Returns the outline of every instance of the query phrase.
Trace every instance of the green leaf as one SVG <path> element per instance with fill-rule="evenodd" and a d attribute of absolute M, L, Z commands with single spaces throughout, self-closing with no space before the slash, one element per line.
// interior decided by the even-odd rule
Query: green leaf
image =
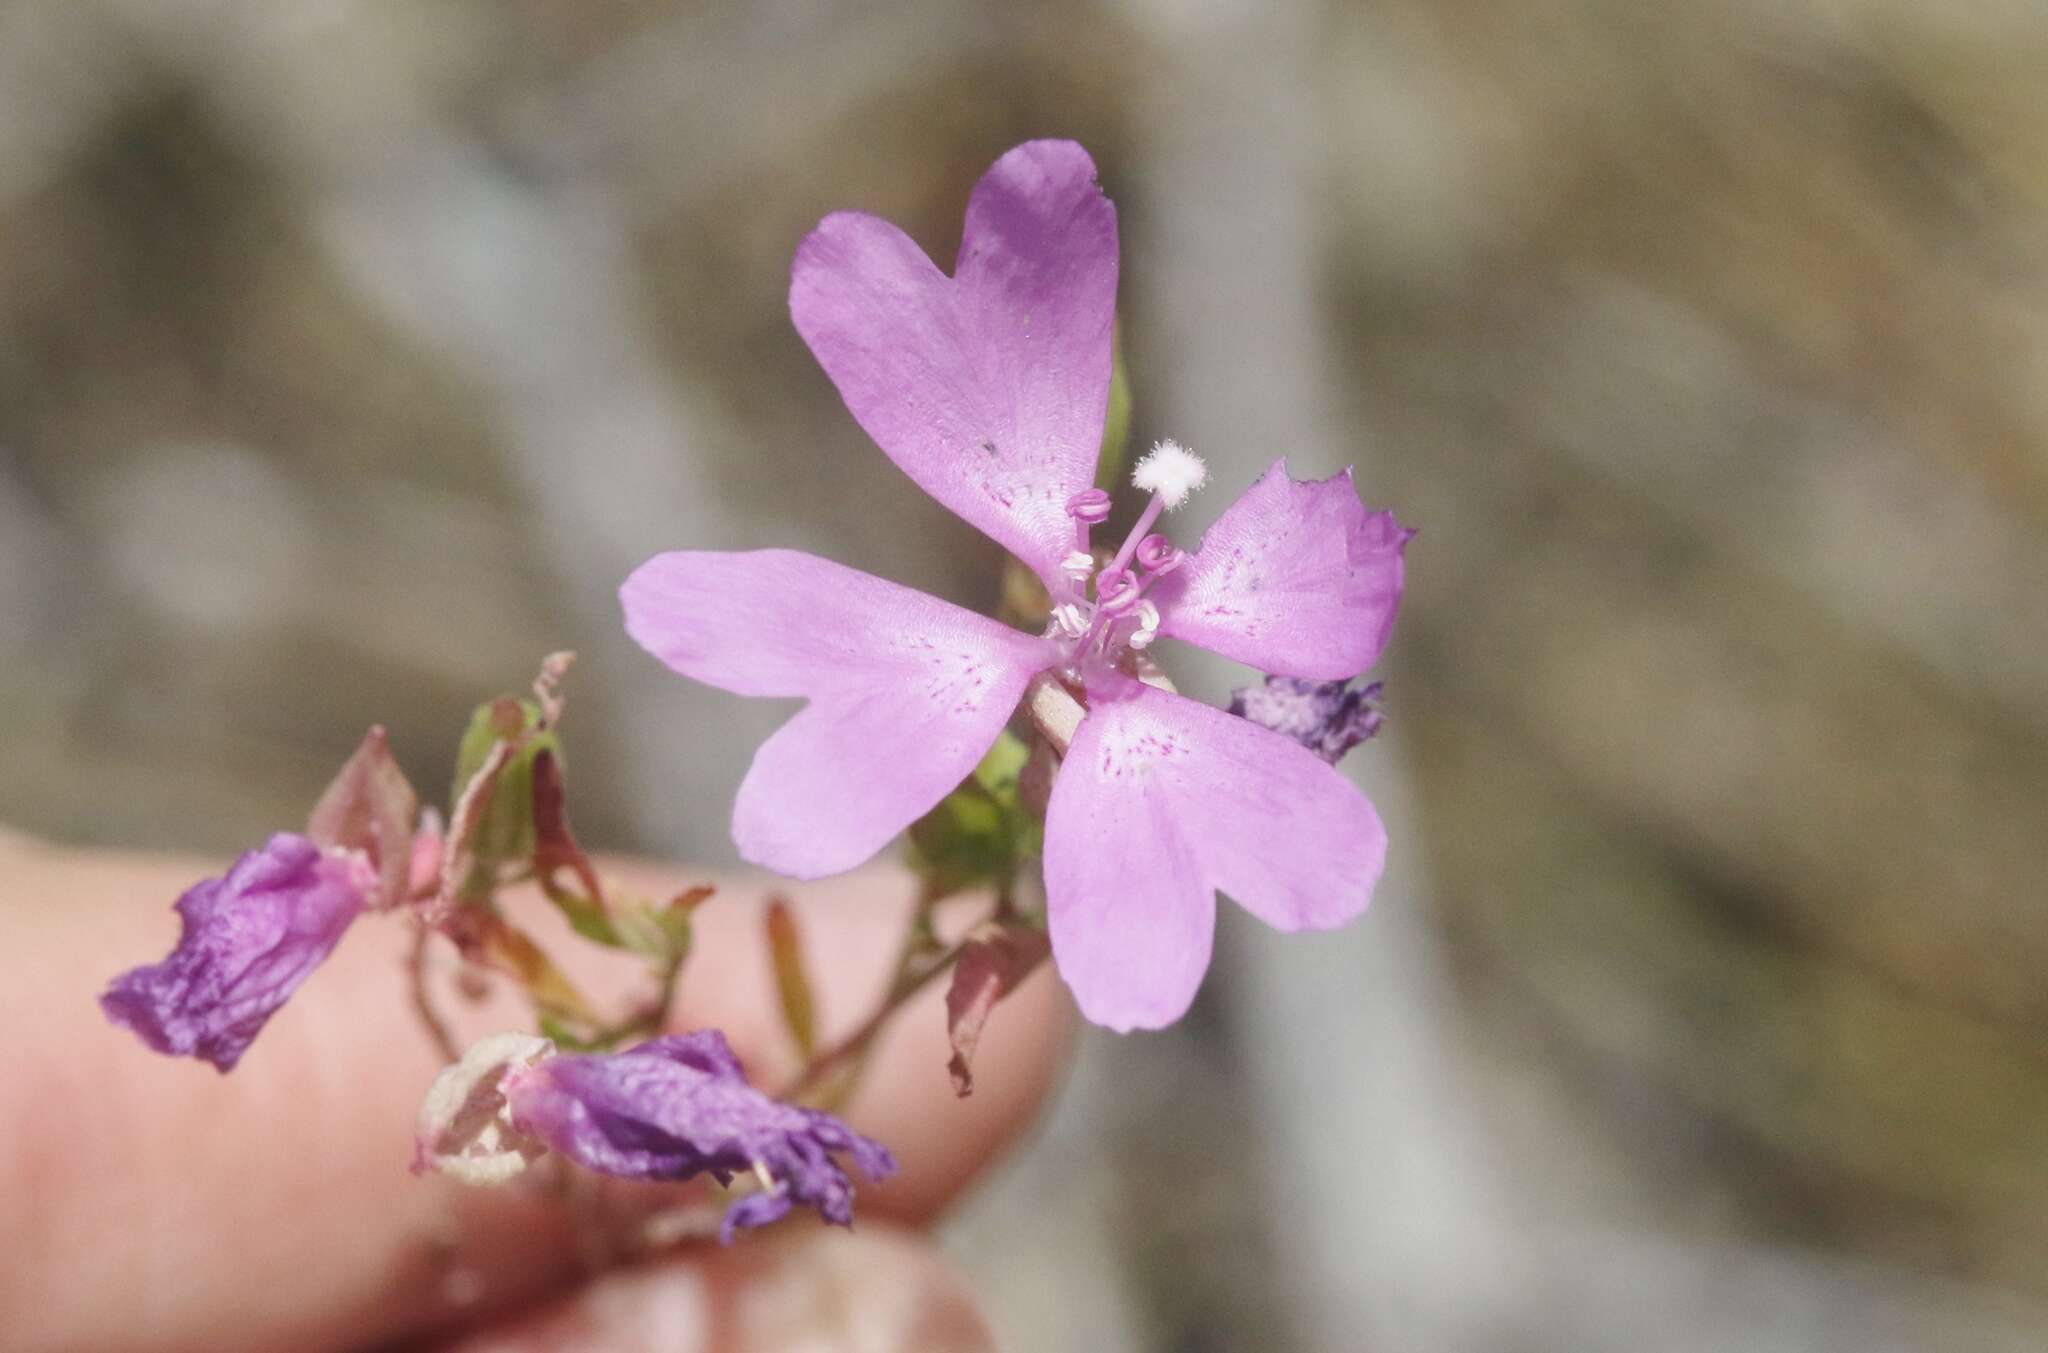
<path fill-rule="evenodd" d="M 1127 453 L 1131 425 L 1132 395 L 1121 339 L 1120 321 L 1113 332 L 1112 375 L 1095 483 L 1099 487 L 1113 491 L 1120 481 Z"/>
<path fill-rule="evenodd" d="M 565 1051 L 574 1052 L 586 1050 L 590 1045 L 579 1032 L 572 1029 L 565 1021 L 544 1013 L 538 1017 L 539 1033 Z"/>
<path fill-rule="evenodd" d="M 575 933 L 594 942 L 612 947 L 627 947 L 628 942 L 620 935 L 602 909 L 588 900 L 565 889 L 554 889 L 547 892 L 550 899 L 567 920 Z"/>
<path fill-rule="evenodd" d="M 1029 758 L 1029 747 L 1021 740 L 1005 729 L 971 774 L 973 779 L 994 797 L 1000 799 L 1006 796 L 1014 800 L 1020 776 Z"/>
<path fill-rule="evenodd" d="M 533 759 L 543 751 L 550 752 L 558 763 L 564 759 L 559 737 L 554 730 L 541 728 L 542 712 L 536 701 L 502 697 L 476 708 L 460 743 L 452 801 L 458 801 L 500 740 L 524 739 L 517 751 L 499 774 L 469 844 L 475 858 L 484 866 L 525 861 L 534 851 Z"/>
<path fill-rule="evenodd" d="M 1042 850 L 1043 825 L 1022 805 L 1018 782 L 1030 752 L 1026 744 L 1006 730 L 964 782 L 909 829 L 912 864 L 924 876 L 926 900 L 934 900 L 976 887 L 992 886 L 999 891 L 1007 890 L 1024 861 Z"/>
<path fill-rule="evenodd" d="M 816 1005 L 804 958 L 801 934 L 794 914 L 782 898 L 773 898 L 765 915 L 765 930 L 785 1022 L 800 1055 L 807 1060 L 814 1054 L 816 1043 Z"/>

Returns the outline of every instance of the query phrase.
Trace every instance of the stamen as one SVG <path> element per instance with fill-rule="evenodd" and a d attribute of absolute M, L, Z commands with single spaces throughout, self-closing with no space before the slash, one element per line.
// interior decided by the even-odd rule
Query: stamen
<path fill-rule="evenodd" d="M 1105 570 L 1105 574 L 1121 571 L 1128 566 L 1141 540 L 1145 538 L 1165 506 L 1162 494 L 1155 493 L 1144 509 L 1115 556 Z"/>
<path fill-rule="evenodd" d="M 1067 502 L 1066 509 L 1075 522 L 1075 552 L 1085 554 L 1089 549 L 1091 527 L 1107 519 L 1111 511 L 1111 497 L 1107 491 L 1099 488 L 1089 488 L 1073 495 Z M 1074 580 L 1078 583 L 1084 582 L 1086 574 Z"/>
<path fill-rule="evenodd" d="M 1138 546 L 1134 556 L 1139 565 L 1149 573 L 1159 575 L 1169 573 L 1181 566 L 1186 560 L 1185 552 L 1177 548 L 1162 534 L 1155 533 L 1145 537 Z"/>
<path fill-rule="evenodd" d="M 1136 609 L 1137 627 L 1126 641 L 1127 646 L 1133 650 L 1141 651 L 1149 647 L 1158 635 L 1161 617 L 1157 608 L 1151 601 L 1140 601 Z"/>
<path fill-rule="evenodd" d="M 1051 624 L 1059 632 L 1072 639 L 1079 639 L 1089 632 L 1092 618 L 1081 606 L 1073 603 L 1066 603 L 1053 608 L 1051 615 Z"/>
<path fill-rule="evenodd" d="M 1139 602 L 1141 591 L 1139 580 L 1129 569 L 1117 569 L 1103 573 L 1097 580 L 1097 608 L 1099 616 L 1112 617 L 1120 615 Z"/>
<path fill-rule="evenodd" d="M 1109 517 L 1111 510 L 1111 495 L 1101 488 L 1090 488 L 1073 495 L 1066 504 L 1067 514 L 1078 522 L 1090 525 L 1099 524 Z"/>
<path fill-rule="evenodd" d="M 1095 564 L 1094 556 L 1086 550 L 1076 550 L 1064 558 L 1060 566 L 1061 571 L 1067 578 L 1078 586 L 1085 583 L 1094 570 Z"/>

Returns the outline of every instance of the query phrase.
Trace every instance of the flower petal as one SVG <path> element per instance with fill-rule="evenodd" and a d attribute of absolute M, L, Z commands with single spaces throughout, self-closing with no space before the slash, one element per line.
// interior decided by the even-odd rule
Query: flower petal
<path fill-rule="evenodd" d="M 1234 690 L 1228 712 L 1296 741 L 1329 764 L 1336 765 L 1349 750 L 1376 735 L 1385 721 L 1380 705 L 1383 689 L 1382 682 L 1359 684 L 1359 679 L 1327 681 L 1268 675 L 1263 684 Z"/>
<path fill-rule="evenodd" d="M 99 1000 L 105 1014 L 160 1053 L 201 1057 L 224 1073 L 231 1070 L 266 1023 L 332 950 L 378 889 L 376 877 L 361 854 L 327 854 L 304 836 L 279 832 L 261 848 L 241 855 L 224 877 L 198 882 L 176 901 L 182 932 L 174 951 L 159 963 L 138 967 L 116 978 Z"/>
<path fill-rule="evenodd" d="M 1412 532 L 1398 524 L 1390 512 L 1368 512 L 1359 501 L 1349 470 L 1323 481 L 1293 481 L 1282 458 L 1216 521 L 1183 567 L 1160 581 L 1153 596 L 1162 613 L 1161 631 L 1269 673 L 1336 681 L 1368 669 L 1377 659 L 1389 635 L 1403 589 L 1403 549 Z"/>
<path fill-rule="evenodd" d="M 861 425 L 892 460 L 931 495 L 1001 544 L 1052 584 L 1075 536 L 1065 501 L 1093 482 L 1108 399 L 1118 260 L 1115 209 L 1096 185 L 1092 159 L 1072 141 L 1035 141 L 1008 151 L 984 176 L 970 198 L 954 278 L 947 278 L 909 237 L 887 221 L 857 212 L 826 217 L 800 246 L 793 266 L 790 303 L 792 319 Z"/>
<path fill-rule="evenodd" d="M 1194 701 L 1113 674 L 1090 685 L 1090 707 L 1058 772 L 1047 811 L 1045 867 L 1049 926 L 1056 964 L 1088 1019 L 1119 1030 L 1162 1027 L 1185 1013 L 1210 959 L 1215 891 L 1223 891 L 1268 924 L 1286 930 L 1335 928 L 1363 912 L 1383 866 L 1386 840 L 1378 815 L 1362 793 L 1329 765 L 1291 740 Z"/>
<path fill-rule="evenodd" d="M 500 1080 L 511 1131 L 536 1139 L 588 1169 L 628 1179 L 687 1179 L 707 1172 L 722 1182 L 753 1170 L 767 1174 L 775 1189 L 737 1201 L 726 1214 L 720 1237 L 729 1244 L 736 1228 L 768 1224 L 799 1204 L 815 1207 L 827 1222 L 852 1224 L 853 1184 L 833 1158 L 835 1152 L 849 1153 L 872 1180 L 893 1175 L 896 1163 L 883 1145 L 859 1135 L 828 1113 L 775 1100 L 750 1086 L 722 1034 L 713 1029 L 655 1039 L 618 1053 L 559 1055 L 511 1067 Z"/>
<path fill-rule="evenodd" d="M 630 576 L 620 591 L 629 633 L 647 650 L 685 676 L 746 696 L 807 697 L 811 702 L 762 745 L 740 790 L 734 814 L 734 840 L 746 860 L 794 877 L 814 878 L 854 868 L 933 806 L 971 771 L 1007 722 L 1031 677 L 1051 658 L 1043 641 L 933 597 L 798 551 L 770 550 L 745 553 L 672 552 L 655 557 Z"/>

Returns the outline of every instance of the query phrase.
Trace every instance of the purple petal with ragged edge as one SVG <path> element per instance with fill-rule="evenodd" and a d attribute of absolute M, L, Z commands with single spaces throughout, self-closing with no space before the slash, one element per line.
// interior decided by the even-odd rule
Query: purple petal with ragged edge
<path fill-rule="evenodd" d="M 1334 766 L 1350 749 L 1375 736 L 1385 722 L 1379 703 L 1383 690 L 1382 682 L 1359 684 L 1359 679 L 1327 681 L 1269 675 L 1262 684 L 1234 690 L 1228 712 L 1292 739 Z"/>
<path fill-rule="evenodd" d="M 1386 837 L 1377 813 L 1359 790 L 1321 759 L 1289 739 L 1207 706 L 1112 673 L 1089 684 L 1089 707 L 1055 779 L 1046 819 L 1045 873 L 1049 928 L 1056 965 L 1089 1020 L 1122 1031 L 1168 1025 L 1185 1013 L 1210 960 L 1216 890 L 1282 931 L 1342 926 L 1364 910 L 1384 864 Z"/>
<path fill-rule="evenodd" d="M 761 1169 L 776 1189 L 740 1199 L 728 1210 L 720 1236 L 729 1242 L 735 1229 L 776 1221 L 795 1203 L 813 1207 L 830 1223 L 852 1224 L 853 1184 L 832 1158 L 835 1151 L 850 1154 L 870 1179 L 892 1175 L 896 1164 L 884 1146 L 854 1132 L 833 1115 L 776 1101 L 749 1085 L 738 1062 L 718 1030 L 654 1039 L 621 1053 L 556 1056 L 509 1073 L 502 1084 L 513 1126 L 588 1169 L 633 1180 L 680 1180 L 707 1173 L 723 1181 Z"/>
<path fill-rule="evenodd" d="M 1093 482 L 1107 406 L 1118 265 L 1115 209 L 1095 184 L 1095 165 L 1082 147 L 1067 141 L 1034 141 L 1005 153 L 976 186 L 968 206 L 954 278 L 949 278 L 897 226 L 860 212 L 831 214 L 802 242 L 793 265 L 790 304 L 793 321 L 862 427 L 919 486 L 1030 565 L 1050 586 L 1075 539 L 1066 500 Z"/>
<path fill-rule="evenodd" d="M 935 598 L 805 553 L 771 550 L 747 553 L 674 552 L 655 557 L 630 576 L 621 590 L 628 631 L 642 646 L 683 675 L 747 696 L 807 697 L 810 703 L 761 746 L 740 790 L 733 817 L 734 840 L 746 860 L 794 877 L 814 878 L 856 867 L 931 808 L 972 770 L 1006 724 L 1031 677 L 1051 656 L 1044 641 Z"/>
<path fill-rule="evenodd" d="M 107 1018 L 132 1030 L 158 1053 L 198 1056 L 225 1073 L 235 1065 L 264 1025 L 331 951 L 378 887 L 375 875 L 361 855 L 329 855 L 302 835 L 279 833 L 258 850 L 243 854 L 223 877 L 199 882 L 176 901 L 183 928 L 176 949 L 161 962 L 134 969 L 115 979 L 100 1001 Z"/>
<path fill-rule="evenodd" d="M 1349 470 L 1324 481 L 1295 481 L 1288 476 L 1283 458 L 1211 525 L 1199 548 L 1178 571 L 1161 580 L 1152 595 L 1162 614 L 1161 632 L 1270 673 L 1326 680 L 1349 678 L 1376 662 L 1392 629 L 1402 590 L 1404 546 L 1412 534 L 1388 512 L 1368 512 L 1359 501 Z"/>

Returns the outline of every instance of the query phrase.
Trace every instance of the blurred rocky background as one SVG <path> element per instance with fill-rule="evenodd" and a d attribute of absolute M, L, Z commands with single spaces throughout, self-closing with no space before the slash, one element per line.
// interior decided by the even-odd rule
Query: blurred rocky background
<path fill-rule="evenodd" d="M 1343 936 L 1283 941 L 1226 914 L 1220 965 L 1191 1020 L 1161 1037 L 1094 1036 L 1043 1135 L 950 1224 L 948 1238 L 1017 1349 L 1297 1350 L 2036 1349 L 2048 1345 L 2048 12 L 2034 0 L 1352 0 L 1298 5 L 598 0 L 12 0 L 0 16 L 0 819 L 67 841 L 233 850 L 300 813 L 370 721 L 385 721 L 416 779 L 443 774 L 463 712 L 557 646 L 580 649 L 571 716 L 582 834 L 605 845 L 724 861 L 728 798 L 754 742 L 783 714 L 673 681 L 617 632 L 615 582 L 658 547 L 797 545 L 978 605 L 996 589 L 995 550 L 911 488 L 863 438 L 785 320 L 786 265 L 797 239 L 831 208 L 879 211 L 949 260 L 967 188 L 1001 149 L 1037 134 L 1081 138 L 1123 213 L 1125 325 L 1141 439 L 1173 435 L 1212 457 L 1220 488 L 1186 513 L 1191 533 L 1276 454 L 1305 474 L 1355 462 L 1367 498 L 1423 528 L 1387 671 L 1392 732 L 1353 757 L 1389 820 L 1398 857 L 1372 917 Z M 1243 674 L 1185 669 L 1212 696 Z"/>

